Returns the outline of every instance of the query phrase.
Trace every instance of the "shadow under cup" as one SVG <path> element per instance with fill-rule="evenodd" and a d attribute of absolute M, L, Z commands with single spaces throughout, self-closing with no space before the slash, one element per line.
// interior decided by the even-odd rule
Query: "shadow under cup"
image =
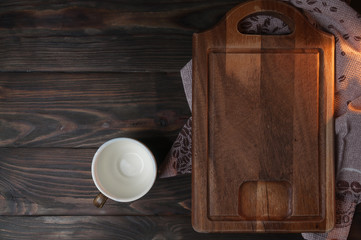
<path fill-rule="evenodd" d="M 98 149 L 93 158 L 92 165 L 92 177 L 96 186 L 101 193 L 94 199 L 94 205 L 98 207 L 102 207 L 107 199 L 108 198 L 120 202 L 128 202 L 136 200 L 145 195 L 152 187 L 156 178 L 157 168 L 155 158 L 149 149 L 143 144 L 136 140 L 128 138 L 116 138 L 105 143 Z"/>

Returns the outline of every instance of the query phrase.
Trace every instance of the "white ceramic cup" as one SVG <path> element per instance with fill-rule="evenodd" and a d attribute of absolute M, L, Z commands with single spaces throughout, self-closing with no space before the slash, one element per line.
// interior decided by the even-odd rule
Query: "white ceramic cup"
<path fill-rule="evenodd" d="M 95 198 L 93 204 L 98 207 L 103 207 L 103 206 L 108 198 L 118 202 L 128 202 L 136 200 L 145 195 L 151 188 L 155 181 L 157 173 L 157 167 L 155 159 L 150 150 L 143 144 L 136 140 L 128 138 L 115 138 L 104 143 L 96 152 L 93 158 L 91 169 L 93 181 L 100 192 Z"/>

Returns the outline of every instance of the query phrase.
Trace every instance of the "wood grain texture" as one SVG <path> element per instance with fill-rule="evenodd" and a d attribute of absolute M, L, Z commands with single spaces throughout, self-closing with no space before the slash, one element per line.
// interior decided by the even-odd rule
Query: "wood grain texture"
<path fill-rule="evenodd" d="M 330 230 L 335 222 L 333 133 L 334 37 L 314 28 L 297 9 L 277 1 L 265 1 L 259 0 L 242 4 L 232 9 L 220 23 L 210 30 L 194 35 L 193 50 L 193 183 L 192 207 L 193 225 L 196 230 L 202 232 L 317 232 Z M 239 22 L 247 16 L 263 12 L 271 13 L 282 18 L 292 29 L 292 34 L 275 36 L 241 34 L 238 30 Z"/>
<path fill-rule="evenodd" d="M 70 72 L 115 72 L 130 71 L 134 72 L 139 71 L 143 72 L 152 71 L 177 71 L 185 65 L 190 58 L 191 48 L 191 37 L 179 34 L 160 33 L 160 34 L 134 30 L 130 32 L 126 30 L 115 35 L 109 36 L 100 36 L 78 37 L 71 36 L 31 37 L 18 37 L 0 38 L 0 43 L 1 47 L 0 71 L 7 72 L 53 71 Z"/>
<path fill-rule="evenodd" d="M 0 52 L 0 71 L 85 71 L 89 72 L 152 71 L 177 71 L 184 66 L 191 57 L 191 49 L 192 33 L 209 27 L 215 24 L 224 14 L 229 9 L 239 1 L 229 0 L 210 3 L 203 1 L 190 2 L 174 1 L 149 2 L 145 1 L 103 1 L 78 1 L 70 2 L 56 1 L 49 3 L 41 1 L 21 1 L 17 2 L 5 1 L 0 3 L 0 43 L 1 47 Z"/>
<path fill-rule="evenodd" d="M 92 158 L 97 149 L 62 149 L 40 148 L 1 148 L 0 153 L 0 215 L 190 215 L 190 202 L 191 184 L 189 175 L 181 176 L 169 179 L 157 179 L 155 184 L 148 194 L 138 201 L 127 203 L 119 203 L 109 200 L 102 209 L 95 208 L 92 202 L 98 191 L 93 183 L 90 170 Z"/>
<path fill-rule="evenodd" d="M 146 1 L 142 0 L 130 1 L 125 0 L 109 1 L 90 1 L 80 0 L 68 2 L 60 1 L 53 1 L 50 3 L 38 0 L 24 1 L 19 1 L 15 2 L 6 0 L 0 3 L 0 31 L 4 31 L 16 28 L 20 30 L 24 33 L 30 29 L 41 33 L 43 29 L 57 31 L 62 34 L 68 31 L 80 31 L 85 34 L 87 29 L 92 30 L 87 33 L 99 33 L 122 28 L 139 27 L 143 27 L 152 28 L 156 30 L 162 29 L 175 29 L 179 31 L 193 31 L 201 29 L 205 30 L 214 25 L 231 7 L 240 2 L 235 0 L 215 1 L 210 2 L 205 0 L 195 1 L 178 1 L 170 0 Z"/>
<path fill-rule="evenodd" d="M 93 239 L 108 239 L 141 240 L 180 240 L 195 239 L 199 240 L 214 239 L 231 240 L 235 239 L 244 240 L 259 240 L 261 235 L 253 234 L 204 234 L 196 233 L 192 228 L 190 222 L 190 216 L 169 217 L 149 216 L 89 216 L 79 216 L 75 217 L 57 216 L 45 216 L 41 217 L 0 217 L 0 224 L 2 227 L 0 230 L 0 237 L 2 240 L 15 239 Z M 303 239 L 300 235 L 290 234 L 270 234 L 266 236 L 262 236 L 262 240 L 287 240 L 285 239 L 299 240 Z"/>
<path fill-rule="evenodd" d="M 350 231 L 348 238 L 348 240 L 359 240 L 361 237 L 361 204 L 359 204 L 356 208 L 355 213 L 353 217 L 352 223 Z"/>
<path fill-rule="evenodd" d="M 97 147 L 107 140 L 121 136 L 133 137 L 146 142 L 156 142 L 150 139 L 158 138 L 165 145 L 169 146 L 190 114 L 185 98 L 181 81 L 179 74 L 157 73 L 138 74 L 134 73 L 100 74 L 68 74 L 54 73 L 50 74 L 32 73 L 1 73 L 0 78 L 0 132 L 0 147 Z"/>
<path fill-rule="evenodd" d="M 90 203 L 97 192 L 90 176 L 90 163 L 92 155 L 100 144 L 112 137 L 125 136 L 138 138 L 149 146 L 160 163 L 163 159 L 182 124 L 190 114 L 184 96 L 178 71 L 192 56 L 192 33 L 208 29 L 218 22 L 228 10 L 243 0 L 131 0 L 86 0 L 64 1 L 23 0 L 15 1 L 5 0 L 0 2 L 0 127 L 0 239 L 190 239 L 255 239 L 271 240 L 302 239 L 299 234 L 274 235 L 270 234 L 198 234 L 192 230 L 190 218 L 190 195 L 191 181 L 189 176 L 158 180 L 149 194 L 139 201 L 127 204 L 121 204 L 110 201 L 100 210 L 93 207 Z M 33 71 L 42 71 L 47 73 L 40 74 Z M 3 72 L 23 72 L 22 74 Z"/>
<path fill-rule="evenodd" d="M 361 13 L 361 2 L 356 0 L 352 0 L 352 1 L 350 0 L 351 4 L 350 2 L 351 7 L 352 7 L 357 11 L 360 13 Z"/>

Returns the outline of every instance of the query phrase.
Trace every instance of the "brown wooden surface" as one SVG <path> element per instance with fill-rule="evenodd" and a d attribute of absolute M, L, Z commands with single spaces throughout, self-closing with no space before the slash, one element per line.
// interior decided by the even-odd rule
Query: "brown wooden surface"
<path fill-rule="evenodd" d="M 352 7 L 357 11 L 360 13 L 361 13 L 361 2 L 357 0 L 353 0 L 349 2 L 352 2 L 350 3 L 351 7 Z"/>
<path fill-rule="evenodd" d="M 193 50 L 193 185 L 192 207 L 193 225 L 200 232 L 312 232 L 328 231 L 333 227 L 335 220 L 333 139 L 334 49 L 334 37 L 315 29 L 296 9 L 278 1 L 264 1 L 260 0 L 241 4 L 229 11 L 223 21 L 210 30 L 194 35 Z M 270 11 L 284 19 L 293 30 L 290 35 L 271 36 L 251 35 L 241 34 L 237 29 L 240 21 L 251 14 Z"/>
<path fill-rule="evenodd" d="M 134 137 L 152 145 L 157 145 L 161 147 L 161 143 L 153 140 L 158 137 L 163 143 L 172 140 L 184 122 L 189 117 L 189 112 L 185 105 L 184 95 L 181 91 L 182 85 L 178 73 L 157 73 L 4 73 L 0 74 L 0 90 L 1 94 L 0 109 L 1 122 L 0 129 L 2 133 L 0 140 L 0 146 L 5 147 L 68 147 L 72 148 L 87 147 L 95 148 L 107 140 L 119 136 Z"/>
<path fill-rule="evenodd" d="M 112 1 L 94 1 L 81 0 L 68 2 L 60 1 L 54 1 L 50 3 L 38 0 L 29 1 L 1 1 L 0 6 L 0 53 L 1 57 L 0 62 L 1 71 L 65 71 L 110 72 L 128 71 L 137 72 L 141 71 L 150 72 L 176 72 L 187 63 L 191 57 L 192 42 L 191 35 L 194 31 L 211 27 L 231 7 L 239 1 L 233 0 L 206 2 L 208 1 L 180 1 L 164 0 L 148 1 L 142 0 L 128 1 L 124 0 Z"/>
<path fill-rule="evenodd" d="M 18 217 L 0 217 L 0 225 L 8 229 L 18 229 L 17 232 L 12 231 L 2 232 L 2 239 L 95 239 L 132 239 L 136 240 L 191 239 L 202 240 L 213 239 L 232 240 L 236 239 L 243 240 L 257 240 L 261 239 L 276 240 L 290 239 L 295 240 L 301 240 L 302 236 L 295 236 L 284 234 L 270 234 L 266 235 L 252 234 L 245 235 L 233 234 L 204 234 L 196 233 L 192 228 L 189 216 L 70 216 L 61 216 L 57 217 L 51 216 L 39 216 L 30 218 Z"/>
<path fill-rule="evenodd" d="M 225 13 L 239 2 L 235 0 L 194 1 L 170 0 L 132 0 L 100 1 L 96 0 L 54 1 L 26 0 L 16 1 L 0 1 L 0 230 L 0 239 L 223 239 L 302 240 L 300 234 L 198 234 L 191 228 L 191 179 L 189 175 L 168 179 L 157 179 L 154 188 L 141 200 L 123 205 L 109 200 L 102 210 L 92 206 L 92 201 L 97 191 L 91 180 L 90 171 L 91 156 L 99 145 L 110 138 L 124 136 L 137 138 L 149 145 L 160 164 L 166 154 L 182 125 L 190 115 L 178 71 L 192 56 L 192 34 L 212 27 Z M 354 217 L 352 239 L 360 239 L 357 231 L 361 225 L 360 218 Z"/>

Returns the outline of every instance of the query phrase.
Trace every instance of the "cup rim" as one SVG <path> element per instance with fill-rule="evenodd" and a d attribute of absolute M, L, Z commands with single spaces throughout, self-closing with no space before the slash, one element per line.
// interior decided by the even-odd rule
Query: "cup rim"
<path fill-rule="evenodd" d="M 100 192 L 108 198 L 118 202 L 130 202 L 139 199 L 149 192 L 149 191 L 152 187 L 153 186 L 157 176 L 157 166 L 155 158 L 153 154 L 147 146 L 141 142 L 135 139 L 131 138 L 123 137 L 119 137 L 121 138 L 115 138 L 107 141 L 102 144 L 97 150 L 93 157 L 92 162 L 91 169 L 92 179 L 95 185 Z M 129 198 L 117 198 L 105 192 L 99 185 L 95 176 L 95 163 L 98 156 L 107 146 L 113 143 L 119 141 L 130 141 L 142 147 L 147 152 L 153 163 L 154 171 L 154 176 L 151 184 L 136 196 Z"/>

